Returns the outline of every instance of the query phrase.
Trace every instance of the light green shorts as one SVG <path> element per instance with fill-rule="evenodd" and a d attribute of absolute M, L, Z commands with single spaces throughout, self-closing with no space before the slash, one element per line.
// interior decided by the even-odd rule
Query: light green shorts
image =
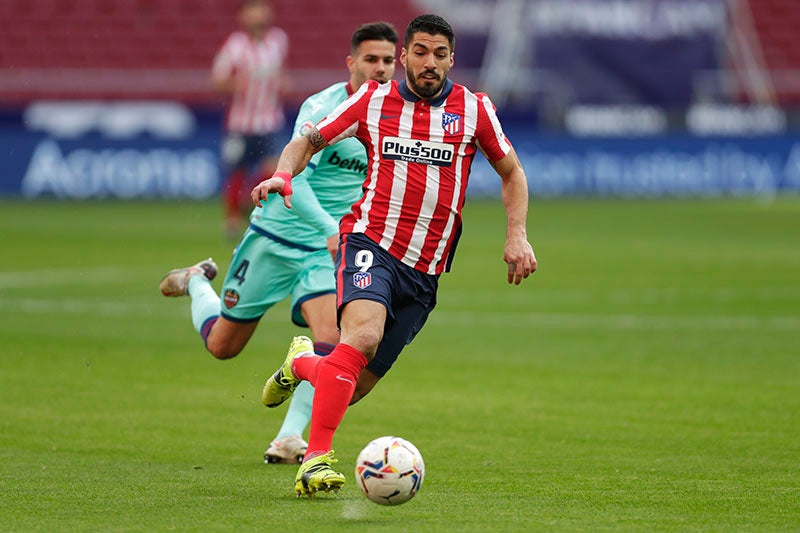
<path fill-rule="evenodd" d="M 271 306 L 291 296 L 291 320 L 299 326 L 308 327 L 299 310 L 304 301 L 327 294 L 335 294 L 334 264 L 328 251 L 301 249 L 288 242 L 281 243 L 263 234 L 263 230 L 251 226 L 245 233 L 235 251 L 221 291 L 222 316 L 229 320 L 237 322 L 250 322 L 259 320 Z"/>

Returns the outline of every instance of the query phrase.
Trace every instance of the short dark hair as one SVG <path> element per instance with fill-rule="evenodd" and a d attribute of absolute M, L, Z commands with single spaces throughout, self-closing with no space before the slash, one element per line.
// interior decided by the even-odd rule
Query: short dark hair
<path fill-rule="evenodd" d="M 398 41 L 398 35 L 393 25 L 387 22 L 377 21 L 363 24 L 356 29 L 351 38 L 351 54 L 355 55 L 358 48 L 362 42 L 370 40 L 383 41 L 388 41 L 395 45 Z"/>
<path fill-rule="evenodd" d="M 432 35 L 441 35 L 446 36 L 452 53 L 455 47 L 455 37 L 454 30 L 446 20 L 439 16 L 434 14 L 425 14 L 417 17 L 411 21 L 407 27 L 405 34 L 404 46 L 407 48 L 413 38 L 415 33 L 422 32 Z"/>

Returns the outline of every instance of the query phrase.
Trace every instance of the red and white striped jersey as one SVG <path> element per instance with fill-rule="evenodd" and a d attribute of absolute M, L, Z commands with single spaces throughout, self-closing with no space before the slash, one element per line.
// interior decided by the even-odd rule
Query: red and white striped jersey
<path fill-rule="evenodd" d="M 276 131 L 283 127 L 285 121 L 280 94 L 281 73 L 288 51 L 288 37 L 281 28 L 271 27 L 260 41 L 254 41 L 245 31 L 236 31 L 230 35 L 217 54 L 214 60 L 212 75 L 216 78 L 236 77 L 238 89 L 234 92 L 227 114 L 226 126 L 229 131 L 245 134 L 263 134 Z"/>
<path fill-rule="evenodd" d="M 353 134 L 366 146 L 369 165 L 363 196 L 341 220 L 341 233 L 363 233 L 404 264 L 430 274 L 439 274 L 449 269 L 451 252 L 460 233 L 461 215 L 471 165 L 478 146 L 491 162 L 506 157 L 512 146 L 505 137 L 491 101 L 485 94 L 474 94 L 464 87 L 447 80 L 440 96 L 427 101 L 419 98 L 410 91 L 405 82 L 392 81 L 381 85 L 371 79 L 316 126 L 328 143 Z"/>

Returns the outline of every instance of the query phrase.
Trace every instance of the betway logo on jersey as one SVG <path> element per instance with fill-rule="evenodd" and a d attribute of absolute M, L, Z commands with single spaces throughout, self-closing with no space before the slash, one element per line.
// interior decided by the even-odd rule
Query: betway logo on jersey
<path fill-rule="evenodd" d="M 367 172 L 367 163 L 356 158 L 346 159 L 348 158 L 343 159 L 339 156 L 338 151 L 334 150 L 327 161 L 331 164 L 340 168 L 354 171 L 355 172 L 366 176 Z"/>
<path fill-rule="evenodd" d="M 450 166 L 453 160 L 454 148 L 451 144 L 394 137 L 384 137 L 382 144 L 382 149 L 381 154 L 384 159 L 395 160 L 440 166 Z"/>

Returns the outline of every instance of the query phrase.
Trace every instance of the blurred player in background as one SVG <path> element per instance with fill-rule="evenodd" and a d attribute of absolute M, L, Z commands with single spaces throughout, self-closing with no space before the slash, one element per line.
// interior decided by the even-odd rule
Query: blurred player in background
<path fill-rule="evenodd" d="M 336 260 L 337 294 L 341 340 L 326 358 L 315 356 L 310 339 L 296 337 L 282 366 L 268 379 L 263 396 L 266 405 L 279 405 L 305 379 L 315 386 L 307 454 L 297 473 L 294 487 L 297 495 L 340 489 L 346 477 L 330 466 L 336 462 L 330 445 L 348 406 L 368 392 L 359 376 L 368 364 L 392 362 L 421 329 L 436 302 L 439 275 L 448 270 L 461 229 L 461 214 L 472 161 L 478 149 L 486 156 L 501 179 L 502 198 L 507 217 L 507 230 L 504 249 L 508 283 L 518 284 L 536 270 L 537 264 L 526 230 L 528 200 L 527 179 L 516 153 L 504 134 L 491 100 L 484 94 L 475 94 L 447 78 L 454 59 L 454 31 L 444 19 L 435 15 L 420 15 L 408 25 L 400 58 L 407 73 L 404 81 L 381 85 L 369 82 L 302 137 L 293 139 L 283 150 L 274 176 L 258 185 L 251 193 L 258 206 L 270 193 L 279 192 L 288 208 L 303 193 L 292 190 L 292 176 L 301 173 L 313 155 L 341 137 L 356 136 L 366 147 L 370 165 L 362 197 L 340 223 L 340 242 Z"/>
<path fill-rule="evenodd" d="M 239 237 L 249 206 L 248 176 L 255 170 L 260 176 L 272 174 L 281 141 L 277 136 L 285 125 L 282 98 L 286 82 L 284 64 L 288 51 L 288 38 L 283 30 L 273 25 L 273 6 L 269 0 L 242 0 L 238 15 L 241 30 L 231 33 L 215 57 L 211 76 L 213 89 L 229 98 L 225 123 L 226 135 L 222 145 L 222 159 L 227 174 L 223 188 L 226 234 L 230 239 Z"/>
<path fill-rule="evenodd" d="M 270 307 L 287 297 L 291 297 L 291 318 L 295 324 L 310 327 L 314 341 L 312 349 L 318 355 L 327 355 L 339 339 L 336 317 L 335 282 L 332 257 L 338 247 L 338 222 L 361 195 L 361 186 L 366 176 L 368 163 L 363 145 L 357 139 L 346 139 L 316 154 L 293 182 L 299 197 L 292 210 L 287 210 L 281 202 L 274 201 L 253 210 L 251 222 L 234 254 L 222 290 L 222 302 L 208 282 L 216 275 L 216 265 L 210 260 L 170 272 L 161 282 L 161 292 L 167 296 L 191 295 L 192 319 L 208 350 L 217 358 L 225 359 L 236 356 L 244 347 L 255 330 L 259 320 Z M 369 79 L 383 84 L 394 77 L 397 33 L 391 25 L 381 22 L 363 24 L 352 35 L 349 55 L 346 60 L 350 75 L 349 81 L 338 83 L 308 98 L 300 108 L 293 135 L 302 136 Z M 311 415 L 313 388 L 307 383 L 296 390 L 282 427 L 265 454 L 266 462 L 299 462 L 308 446 L 301 436 Z M 368 366 L 364 379 L 378 380 Z"/>

